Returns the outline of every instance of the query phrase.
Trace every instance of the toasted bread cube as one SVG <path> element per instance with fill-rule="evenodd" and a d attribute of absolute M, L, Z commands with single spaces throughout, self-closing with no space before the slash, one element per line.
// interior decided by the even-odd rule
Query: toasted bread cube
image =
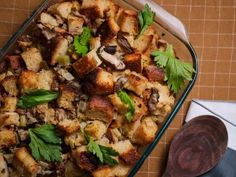
<path fill-rule="evenodd" d="M 0 132 L 0 148 L 4 148 L 8 147 L 8 148 L 17 144 L 16 133 L 15 135 L 14 131 L 6 129 L 2 129 Z"/>
<path fill-rule="evenodd" d="M 104 16 L 104 12 L 108 10 L 109 8 L 109 0 L 85 0 L 87 1 L 83 1 L 81 6 L 80 13 L 88 17 L 89 19 L 94 20 L 98 18 L 103 18 Z"/>
<path fill-rule="evenodd" d="M 105 134 L 107 130 L 107 127 L 103 122 L 96 120 L 93 121 L 87 124 L 85 128 L 84 129 L 85 132 L 90 136 L 97 140 L 97 139 L 101 139 L 104 134 Z"/>
<path fill-rule="evenodd" d="M 0 112 L 14 112 L 16 109 L 17 99 L 16 97 L 12 97 L 8 96 L 9 97 L 4 97 L 3 99 L 4 105 L 0 108 Z"/>
<path fill-rule="evenodd" d="M 66 19 L 67 19 L 68 16 L 71 12 L 73 4 L 70 2 L 61 2 L 63 3 L 58 3 L 56 9 L 56 13 L 62 17 Z"/>
<path fill-rule="evenodd" d="M 59 25 L 59 24 L 56 19 L 49 14 L 44 12 L 42 14 L 41 12 L 40 19 L 41 20 L 39 20 L 42 24 L 51 29 L 55 27 L 58 27 Z"/>
<path fill-rule="evenodd" d="M 99 49 L 97 48 L 101 47 L 101 38 L 99 37 L 92 37 L 89 42 L 90 44 L 90 48 L 91 50 L 95 49 Z"/>
<path fill-rule="evenodd" d="M 78 17 L 70 15 L 69 14 L 68 21 L 68 29 L 69 33 L 76 35 L 74 34 L 77 34 L 78 35 L 82 33 L 83 32 L 83 28 L 84 20 L 82 17 Z"/>
<path fill-rule="evenodd" d="M 98 33 L 101 34 L 101 39 L 104 44 L 108 43 L 109 42 L 115 37 L 116 37 L 116 36 L 120 29 L 118 25 L 114 19 L 115 18 L 109 18 L 108 20 L 104 21 L 100 27 L 99 26 Z"/>
<path fill-rule="evenodd" d="M 56 44 L 54 49 L 52 53 L 51 64 L 54 65 L 58 62 L 58 57 L 63 56 L 66 54 L 69 46 L 69 44 L 68 40 L 63 37 L 57 37 L 55 41 Z"/>
<path fill-rule="evenodd" d="M 123 177 L 127 176 L 131 168 L 131 167 L 130 165 L 126 165 L 121 162 L 119 164 L 112 168 L 112 171 L 110 175 L 110 176 L 114 177 L 112 176 L 119 177 Z"/>
<path fill-rule="evenodd" d="M 144 73 L 146 77 L 147 77 L 149 81 L 155 81 L 153 82 L 160 81 L 164 81 L 165 75 L 164 70 L 161 68 L 157 68 L 159 67 L 151 65 L 144 68 Z"/>
<path fill-rule="evenodd" d="M 128 74 L 128 82 L 124 85 L 124 89 L 125 88 L 134 92 L 138 95 L 140 95 L 142 98 L 142 93 L 147 89 L 151 88 L 149 81 L 143 76 L 135 72 L 130 72 L 132 73 Z"/>
<path fill-rule="evenodd" d="M 42 56 L 39 50 L 39 49 L 32 47 L 30 48 L 21 54 L 22 57 L 26 65 L 27 69 L 33 71 L 37 72 L 41 69 L 41 65 L 43 60 Z"/>
<path fill-rule="evenodd" d="M 114 112 L 113 107 L 109 101 L 105 98 L 100 96 L 93 96 L 90 100 L 88 104 L 88 110 L 86 112 L 86 117 L 87 117 L 92 120 L 100 120 L 106 123 L 110 123 L 112 120 Z"/>
<path fill-rule="evenodd" d="M 76 108 L 73 105 L 73 103 L 75 99 L 76 95 L 75 90 L 72 90 L 74 89 L 70 87 L 65 85 L 61 85 L 60 88 L 60 95 L 58 99 L 57 100 L 58 105 L 61 109 L 62 108 L 73 111 Z"/>
<path fill-rule="evenodd" d="M 76 120 L 64 119 L 58 123 L 58 127 L 63 131 L 68 134 L 71 134 L 75 132 L 80 129 L 80 125 L 79 121 L 75 119 Z"/>
<path fill-rule="evenodd" d="M 142 99 L 132 94 L 131 96 L 130 94 L 130 96 L 133 101 L 135 106 L 135 110 L 134 115 L 132 121 L 135 121 L 142 118 L 142 117 L 148 113 L 148 109 L 146 105 L 145 104 Z"/>
<path fill-rule="evenodd" d="M 115 94 L 109 95 L 109 98 L 115 109 L 117 109 L 118 112 L 122 114 L 123 114 L 129 111 L 129 106 L 123 102 L 122 102 L 120 98 L 117 94 L 116 92 Z"/>
<path fill-rule="evenodd" d="M 7 164 L 2 154 L 0 154 L 0 176 L 3 177 L 9 177 L 9 173 Z"/>
<path fill-rule="evenodd" d="M 89 73 L 99 66 L 102 62 L 97 55 L 96 50 L 98 49 L 93 49 L 95 50 L 90 51 L 87 55 L 73 63 L 73 67 L 81 79 L 82 78 L 83 78 Z"/>
<path fill-rule="evenodd" d="M 158 128 L 157 124 L 153 121 L 151 117 L 146 117 L 141 121 L 141 125 L 137 129 L 134 134 L 131 140 L 133 142 L 137 144 L 144 145 L 151 143 L 155 138 L 156 133 L 158 129 Z"/>
<path fill-rule="evenodd" d="M 17 77 L 15 76 L 7 76 L 1 83 L 5 90 L 6 91 L 11 95 L 13 96 L 17 96 L 19 91 L 17 87 Z"/>
<path fill-rule="evenodd" d="M 29 177 L 36 177 L 37 175 L 40 171 L 41 167 L 39 165 L 33 158 L 30 154 L 25 147 L 24 147 L 17 149 L 14 156 L 13 161 L 13 165 L 17 170 L 20 174 L 24 174 L 24 176 Z"/>
<path fill-rule="evenodd" d="M 78 132 L 76 132 L 67 136 L 65 136 L 64 140 L 66 145 L 68 145 L 72 148 L 77 147 L 83 145 L 85 145 L 87 143 L 85 138 L 83 134 L 84 133 Z"/>
<path fill-rule="evenodd" d="M 23 90 L 21 91 L 33 90 L 38 88 L 38 75 L 37 73 L 32 71 L 26 70 L 27 71 L 22 71 L 19 77 L 19 82 L 20 88 Z"/>
<path fill-rule="evenodd" d="M 137 17 L 137 13 L 134 11 L 129 10 L 126 10 L 122 11 L 122 12 L 120 16 L 119 15 L 118 23 L 120 27 L 121 31 L 127 33 L 131 35 L 137 35 L 139 31 L 139 29 Z"/>
<path fill-rule="evenodd" d="M 129 140 L 123 140 L 125 141 L 120 141 L 114 144 L 112 144 L 112 146 L 115 150 L 119 152 L 120 156 L 120 157 L 126 164 L 130 165 L 134 165 L 137 161 L 138 159 L 139 161 L 140 156 L 136 149 L 131 143 Z"/>
<path fill-rule="evenodd" d="M 0 128 L 3 127 L 12 125 L 19 126 L 19 114 L 14 112 L 7 112 L 5 113 L 0 115 Z"/>
<path fill-rule="evenodd" d="M 55 74 L 54 76 L 54 73 L 50 70 L 43 70 L 36 75 L 38 75 L 38 79 L 37 88 L 40 89 L 50 90 L 54 79 Z"/>
<path fill-rule="evenodd" d="M 87 79 L 83 86 L 84 91 L 89 94 L 92 95 L 104 95 L 108 94 L 113 93 L 114 89 L 114 85 L 113 78 L 112 74 L 100 68 L 97 68 L 87 76 Z"/>
<path fill-rule="evenodd" d="M 134 54 L 128 54 L 124 56 L 124 62 L 126 66 L 126 68 L 132 70 L 130 71 L 134 71 L 138 73 L 142 73 L 143 67 L 142 57 L 141 54 L 137 53 L 132 53 Z"/>
<path fill-rule="evenodd" d="M 140 35 L 134 42 L 134 48 L 141 52 L 142 53 L 143 53 L 149 48 L 154 36 L 152 35 Z"/>
<path fill-rule="evenodd" d="M 98 162 L 95 156 L 88 152 L 87 151 L 87 147 L 85 146 L 79 146 L 81 147 L 77 147 L 72 153 L 72 155 L 76 162 L 77 166 L 79 166 L 82 170 L 86 170 L 87 171 L 92 172 L 97 169 L 98 165 Z"/>
<path fill-rule="evenodd" d="M 92 175 L 94 176 L 92 177 L 109 177 L 112 171 L 111 167 L 107 166 L 103 166 L 101 167 L 100 167 L 94 171 L 93 171 Z"/>
<path fill-rule="evenodd" d="M 49 70 L 43 70 L 39 73 L 38 73 L 31 71 L 25 70 L 27 71 L 22 71 L 19 78 L 19 83 L 20 87 L 22 90 L 24 92 L 29 90 L 40 89 L 50 90 L 51 88 L 52 82 L 53 84 L 54 74 Z"/>

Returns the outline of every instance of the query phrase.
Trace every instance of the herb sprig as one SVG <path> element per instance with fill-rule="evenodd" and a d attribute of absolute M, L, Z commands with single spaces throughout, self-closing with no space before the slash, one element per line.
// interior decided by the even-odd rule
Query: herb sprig
<path fill-rule="evenodd" d="M 119 92 L 118 90 L 118 95 L 122 102 L 128 105 L 129 109 L 129 110 L 125 115 L 127 120 L 130 122 L 132 121 L 135 111 L 135 106 L 133 101 L 130 97 L 125 91 L 121 90 Z"/>
<path fill-rule="evenodd" d="M 100 145 L 95 142 L 92 137 L 90 137 L 87 135 L 85 135 L 86 139 L 87 139 L 88 143 L 87 147 L 88 151 L 95 155 L 99 160 L 101 164 L 106 164 L 112 166 L 112 167 L 118 164 L 118 161 L 113 158 L 114 157 L 119 156 L 119 153 L 113 149 L 113 148 Z"/>
<path fill-rule="evenodd" d="M 17 103 L 17 107 L 22 108 L 31 108 L 38 105 L 49 102 L 53 100 L 58 98 L 59 94 L 60 93 L 48 90 L 40 89 L 39 90 L 35 90 L 27 91 L 24 95 L 20 97 Z"/>
<path fill-rule="evenodd" d="M 85 56 L 87 54 L 89 50 L 88 43 L 91 37 L 91 31 L 88 27 L 84 27 L 83 29 L 83 33 L 79 36 L 75 36 L 74 39 L 73 45 L 77 54 L 83 56 Z"/>
<path fill-rule="evenodd" d="M 139 12 L 138 17 L 140 27 L 140 31 L 139 36 L 143 34 L 149 26 L 153 23 L 155 15 L 155 14 L 147 4 L 146 4 L 144 9 L 143 10 Z"/>
<path fill-rule="evenodd" d="M 61 140 L 56 133 L 55 128 L 53 125 L 46 124 L 38 128 L 33 128 L 29 129 L 30 142 L 29 146 L 32 152 L 33 157 L 37 160 L 45 160 L 51 162 L 60 162 L 61 160 L 61 146 L 62 142 Z"/>
<path fill-rule="evenodd" d="M 158 67 L 164 68 L 165 70 L 166 82 L 167 80 L 168 85 L 174 93 L 178 93 L 183 86 L 184 86 L 185 80 L 189 80 L 188 81 L 192 80 L 192 75 L 195 71 L 192 65 L 189 63 L 184 62 L 176 58 L 174 52 L 173 47 L 172 45 L 168 45 L 166 51 L 156 51 L 151 54 L 155 57 L 154 59 Z"/>

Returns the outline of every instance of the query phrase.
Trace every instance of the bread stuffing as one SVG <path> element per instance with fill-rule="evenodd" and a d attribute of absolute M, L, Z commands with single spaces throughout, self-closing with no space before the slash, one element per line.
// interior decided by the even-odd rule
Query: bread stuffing
<path fill-rule="evenodd" d="M 24 34 L 17 40 L 13 50 L 3 57 L 0 63 L 0 177 L 7 177 L 81 177 L 85 176 L 102 177 L 125 177 L 143 154 L 143 149 L 153 142 L 163 122 L 174 106 L 176 96 L 184 86 L 187 81 L 191 80 L 194 71 L 192 66 L 177 57 L 178 53 L 173 46 L 159 36 L 153 24 L 155 15 L 147 4 L 140 12 L 121 7 L 110 0 L 61 0 L 56 3 L 52 3 L 40 13 L 35 21 L 35 25 L 28 34 Z"/>

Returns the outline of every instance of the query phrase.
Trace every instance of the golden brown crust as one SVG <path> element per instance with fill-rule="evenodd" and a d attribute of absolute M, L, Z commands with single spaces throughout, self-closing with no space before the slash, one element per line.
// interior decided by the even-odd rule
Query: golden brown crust
<path fill-rule="evenodd" d="M 133 165 L 139 160 L 141 156 L 140 155 L 135 148 L 132 148 L 127 151 L 127 152 L 120 154 L 120 159 L 121 159 L 128 165 Z"/>
<path fill-rule="evenodd" d="M 73 103 L 75 99 L 76 95 L 76 93 L 74 89 L 67 85 L 60 85 L 60 95 L 58 99 L 57 100 L 58 105 L 61 109 L 62 108 L 72 111 L 75 110 Z"/>
<path fill-rule="evenodd" d="M 132 70 L 130 71 L 134 71 L 138 73 L 142 73 L 143 67 L 142 57 L 141 54 L 137 53 L 132 53 L 134 54 L 128 54 L 124 56 L 124 62 L 126 66 L 126 68 Z"/>
<path fill-rule="evenodd" d="M 86 116 L 90 119 L 95 120 L 99 120 L 103 121 L 107 123 L 110 123 L 112 120 L 114 112 L 114 109 L 110 102 L 105 98 L 100 96 L 93 96 L 90 100 L 88 104 L 88 108 L 86 112 Z"/>
<path fill-rule="evenodd" d="M 150 81 L 164 81 L 165 74 L 163 69 L 159 68 L 156 66 L 151 65 L 144 68 L 144 74 L 149 80 Z"/>
<path fill-rule="evenodd" d="M 111 177 L 110 174 L 112 171 L 111 167 L 107 166 L 104 166 L 100 167 L 94 171 L 93 171 L 92 175 L 94 176 L 92 177 L 109 177 L 107 176 Z"/>
<path fill-rule="evenodd" d="M 11 130 L 4 129 L 0 131 L 0 148 L 8 147 L 8 148 L 12 146 L 16 145 L 17 141 L 16 138 L 16 134 Z"/>
<path fill-rule="evenodd" d="M 113 93 L 114 87 L 113 77 L 112 74 L 109 73 L 100 68 L 96 68 L 94 71 L 89 74 L 86 78 L 86 80 L 83 86 L 83 90 L 87 93 L 91 95 L 104 95 L 108 94 Z"/>
<path fill-rule="evenodd" d="M 67 134 L 71 134 L 75 132 L 80 129 L 80 124 L 78 120 L 63 119 L 63 120 L 58 123 L 58 125 L 59 129 L 60 129 Z"/>
<path fill-rule="evenodd" d="M 29 153 L 25 147 L 23 147 L 18 149 L 17 149 L 14 156 L 13 161 L 13 165 L 17 170 L 20 174 L 24 174 L 27 177 L 36 177 L 40 170 L 40 166 L 38 164 Z"/>
<path fill-rule="evenodd" d="M 17 87 L 17 84 L 18 80 L 17 76 L 9 76 L 5 77 L 1 82 L 1 84 L 4 88 L 6 92 L 7 91 L 10 95 L 15 96 L 17 96 L 19 91 Z"/>

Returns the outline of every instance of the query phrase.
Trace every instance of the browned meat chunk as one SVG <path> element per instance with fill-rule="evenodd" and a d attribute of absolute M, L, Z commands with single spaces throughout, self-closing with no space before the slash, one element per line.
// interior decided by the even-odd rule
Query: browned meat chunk
<path fill-rule="evenodd" d="M 7 56 L 6 58 L 9 62 L 10 63 L 10 67 L 13 69 L 18 69 L 22 67 L 21 58 L 20 56 L 14 55 L 12 56 Z"/>
<path fill-rule="evenodd" d="M 24 176 L 29 177 L 36 177 L 40 170 L 40 166 L 39 165 L 33 158 L 30 154 L 25 147 L 23 147 L 21 148 L 16 150 L 13 160 L 13 165 L 17 170 L 20 174 L 24 174 Z"/>
<path fill-rule="evenodd" d="M 164 81 L 165 74 L 163 69 L 159 68 L 155 66 L 149 65 L 151 66 L 148 66 L 144 68 L 144 72 L 145 76 L 150 80 L 148 81 Z"/>
<path fill-rule="evenodd" d="M 130 71 L 134 71 L 138 73 L 142 73 L 143 66 L 142 62 L 142 58 L 141 54 L 137 53 L 135 53 L 131 54 L 125 55 L 124 60 L 124 62 L 126 66 L 126 68 L 132 70 Z"/>
<path fill-rule="evenodd" d="M 80 78 L 84 78 L 85 76 L 96 68 L 102 63 L 100 59 L 98 57 L 96 53 L 96 49 L 94 50 L 93 50 L 87 54 L 87 55 L 73 63 L 73 67 L 79 76 Z"/>
<path fill-rule="evenodd" d="M 83 88 L 85 92 L 86 92 L 91 95 L 104 95 L 108 94 L 113 93 L 114 87 L 113 76 L 109 72 L 102 70 L 104 69 L 98 68 L 91 73 L 87 76 L 86 81 Z"/>
<path fill-rule="evenodd" d="M 4 129 L 0 131 L 0 148 L 8 147 L 16 145 L 17 141 L 16 138 L 16 134 L 11 130 Z"/>
<path fill-rule="evenodd" d="M 96 120 L 100 120 L 107 123 L 110 123 L 112 120 L 114 112 L 113 107 L 109 101 L 105 98 L 100 96 L 93 96 L 89 102 L 88 105 L 88 110 L 86 111 L 86 115 L 89 119 Z"/>

